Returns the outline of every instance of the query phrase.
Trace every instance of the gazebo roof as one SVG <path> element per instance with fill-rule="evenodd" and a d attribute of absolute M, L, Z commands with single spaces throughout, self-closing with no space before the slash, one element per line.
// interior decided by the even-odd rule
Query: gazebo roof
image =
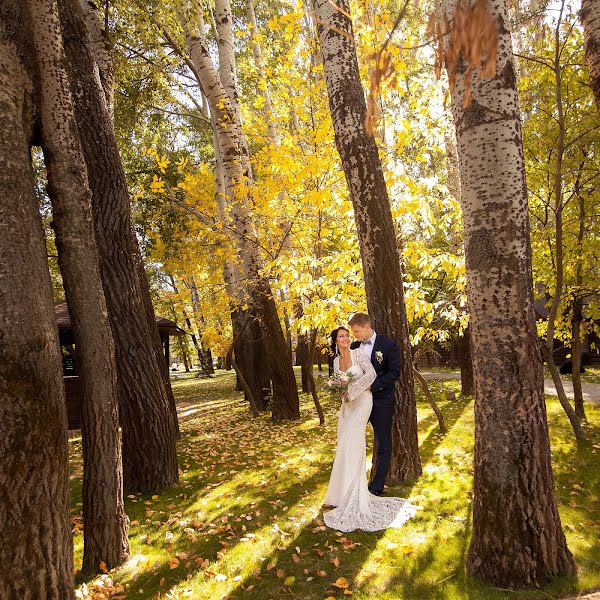
<path fill-rule="evenodd" d="M 55 317 L 60 333 L 68 333 L 72 328 L 71 321 L 66 302 L 60 302 L 55 305 Z M 187 333 L 182 329 L 173 321 L 163 317 L 155 316 L 156 322 L 160 333 L 169 335 L 170 336 L 177 336 L 184 335 Z"/>

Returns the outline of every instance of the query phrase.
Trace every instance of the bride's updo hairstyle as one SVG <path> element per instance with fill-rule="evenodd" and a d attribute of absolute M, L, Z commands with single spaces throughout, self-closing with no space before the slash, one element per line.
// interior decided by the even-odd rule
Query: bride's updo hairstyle
<path fill-rule="evenodd" d="M 339 331 L 342 330 L 347 331 L 345 332 L 350 333 L 348 329 L 344 326 L 340 326 L 332 330 L 330 338 L 331 338 L 330 350 L 331 350 L 333 356 L 337 356 L 339 352 L 337 348 L 337 336 Z"/>

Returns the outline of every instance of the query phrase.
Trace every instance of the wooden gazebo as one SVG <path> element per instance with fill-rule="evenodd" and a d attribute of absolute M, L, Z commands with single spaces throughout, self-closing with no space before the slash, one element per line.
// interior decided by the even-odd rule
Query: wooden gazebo
<path fill-rule="evenodd" d="M 69 429 L 80 429 L 81 401 L 79 378 L 77 372 L 75 342 L 70 318 L 66 302 L 62 302 L 55 305 L 55 316 L 59 331 L 59 338 L 63 354 L 63 376 L 65 387 Z M 162 344 L 166 363 L 168 368 L 170 364 L 170 346 L 169 342 L 170 336 L 180 336 L 186 333 L 173 321 L 156 315 L 156 321 Z"/>

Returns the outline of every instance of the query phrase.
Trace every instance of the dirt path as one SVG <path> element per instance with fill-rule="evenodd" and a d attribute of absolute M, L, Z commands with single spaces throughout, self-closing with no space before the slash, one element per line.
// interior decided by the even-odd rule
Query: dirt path
<path fill-rule="evenodd" d="M 600 384 L 583 383 L 582 387 L 584 400 L 593 403 L 600 404 Z M 427 379 L 447 380 L 460 379 L 460 372 L 429 372 L 425 371 L 421 374 Z M 551 379 L 544 379 L 545 393 L 549 395 L 556 395 L 555 387 Z M 573 389 L 572 382 L 568 381 L 563 381 L 563 383 L 567 397 L 573 399 Z M 600 595 L 597 599 L 600 600 Z"/>

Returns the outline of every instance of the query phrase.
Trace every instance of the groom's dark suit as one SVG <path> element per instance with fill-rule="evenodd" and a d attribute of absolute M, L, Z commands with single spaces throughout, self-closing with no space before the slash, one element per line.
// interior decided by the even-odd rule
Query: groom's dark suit
<path fill-rule="evenodd" d="M 382 491 L 391 460 L 392 444 L 391 428 L 395 402 L 395 383 L 400 375 L 400 353 L 397 343 L 379 334 L 376 334 L 375 341 L 371 356 L 371 362 L 376 372 L 376 378 L 371 387 L 373 398 L 373 407 L 370 418 L 375 434 L 377 454 L 377 466 L 375 475 L 368 488 L 373 492 L 378 492 Z M 361 348 L 361 342 L 354 342 L 350 348 Z"/>

